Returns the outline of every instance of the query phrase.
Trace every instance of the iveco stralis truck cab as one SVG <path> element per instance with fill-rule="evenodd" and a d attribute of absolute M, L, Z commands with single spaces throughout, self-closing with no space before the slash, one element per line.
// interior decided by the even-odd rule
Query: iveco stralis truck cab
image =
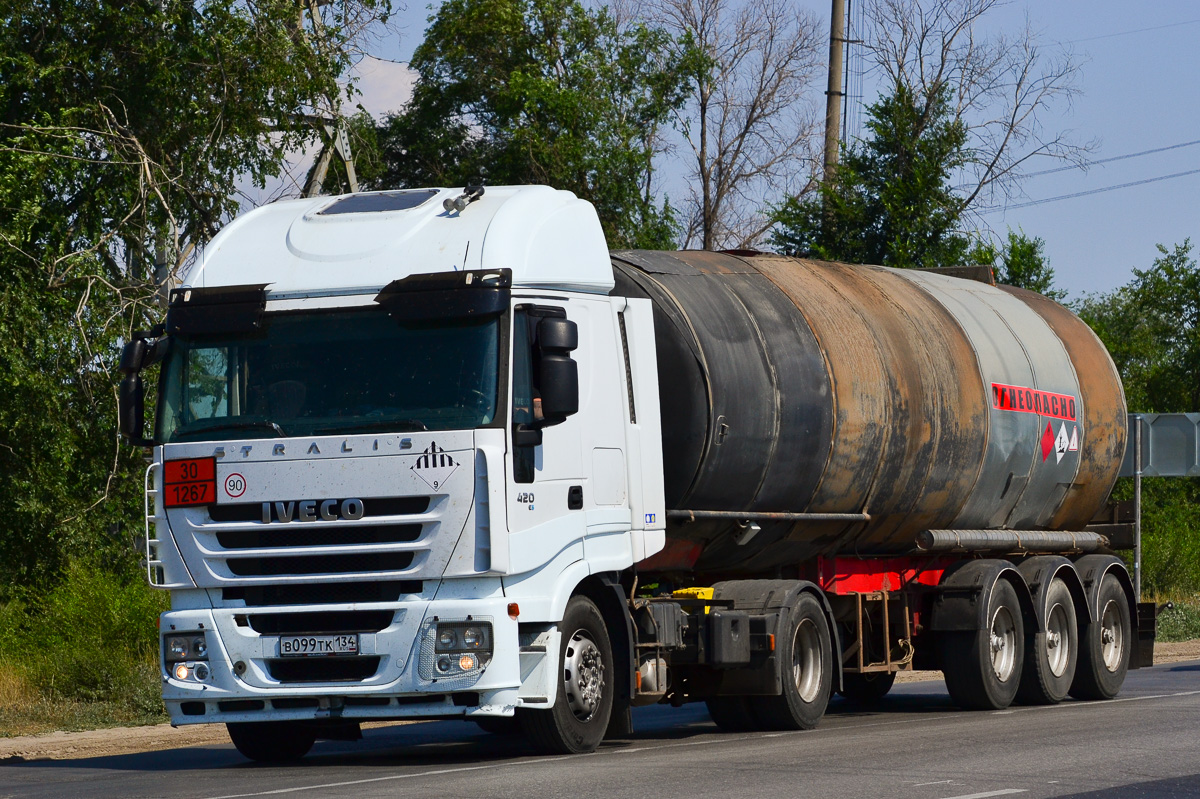
<path fill-rule="evenodd" d="M 171 609 L 161 617 L 163 695 L 173 724 L 226 722 L 238 749 L 261 760 L 303 755 L 315 737 L 355 737 L 360 720 L 463 716 L 486 723 L 522 712 L 541 741 L 565 752 L 595 748 L 609 720 L 615 674 L 611 646 L 627 646 L 614 575 L 663 547 L 665 520 L 655 352 L 649 301 L 610 297 L 614 275 L 601 229 L 591 204 L 544 186 L 398 191 L 278 202 L 238 217 L 213 240 L 171 295 L 165 323 L 126 346 L 122 395 L 122 432 L 153 450 L 146 477 L 148 579 L 171 593 Z M 142 440 L 140 369 L 157 361 L 160 371 L 154 435 Z M 598 625 L 619 626 L 612 645 Z"/>

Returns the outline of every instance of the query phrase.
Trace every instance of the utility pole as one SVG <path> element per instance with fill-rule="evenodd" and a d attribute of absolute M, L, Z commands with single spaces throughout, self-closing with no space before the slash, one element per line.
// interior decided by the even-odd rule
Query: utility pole
<path fill-rule="evenodd" d="M 845 38 L 845 0 L 832 0 L 828 82 L 824 156 L 824 179 L 828 184 L 834 177 L 838 165 L 840 133 L 839 126 L 841 117 L 842 99 L 844 95 L 842 82 Z"/>

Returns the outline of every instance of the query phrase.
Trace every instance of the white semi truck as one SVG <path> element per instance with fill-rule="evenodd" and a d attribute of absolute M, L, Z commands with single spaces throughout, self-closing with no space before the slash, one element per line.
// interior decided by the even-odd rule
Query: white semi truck
<path fill-rule="evenodd" d="M 122 360 L 121 433 L 153 454 L 145 477 L 148 580 L 171 593 L 171 609 L 161 616 L 163 696 L 173 724 L 225 723 L 240 752 L 259 761 L 301 758 L 318 738 L 355 739 L 364 720 L 462 717 L 489 729 L 519 728 L 543 750 L 583 753 L 630 729 L 631 706 L 704 700 L 723 729 L 806 728 L 817 724 L 833 692 L 864 703 L 885 695 L 899 669 L 943 668 L 952 697 L 966 708 L 1113 696 L 1153 640 L 1153 614 L 1139 613 L 1124 564 L 1112 554 L 1127 528 L 1091 525 L 1114 483 L 1124 446 L 1124 398 L 1110 359 L 1084 325 L 1050 300 L 961 277 L 811 262 L 750 253 L 609 253 L 593 207 L 569 193 L 538 186 L 394 191 L 278 202 L 238 217 L 209 244 L 172 293 L 164 322 L 128 343 Z M 153 435 L 144 438 L 142 370 L 158 365 Z"/>

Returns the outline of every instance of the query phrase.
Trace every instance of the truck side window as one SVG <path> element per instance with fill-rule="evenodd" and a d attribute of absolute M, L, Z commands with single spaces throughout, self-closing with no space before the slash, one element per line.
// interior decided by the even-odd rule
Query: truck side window
<path fill-rule="evenodd" d="M 534 420 L 534 400 L 535 396 L 532 341 L 528 314 L 523 310 L 517 310 L 514 315 L 513 332 L 513 395 L 512 402 L 514 431 L 517 424 L 531 424 Z M 513 477 L 517 483 L 533 483 L 535 470 L 535 446 L 513 446 Z"/>

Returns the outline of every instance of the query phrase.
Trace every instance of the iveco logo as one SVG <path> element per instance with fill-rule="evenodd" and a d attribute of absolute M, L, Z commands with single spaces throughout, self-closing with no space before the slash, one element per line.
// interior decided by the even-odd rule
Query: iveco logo
<path fill-rule="evenodd" d="M 355 520 L 361 519 L 365 513 L 363 501 L 355 497 L 339 501 L 330 499 L 322 501 L 312 500 L 262 503 L 262 523 L 301 521 L 315 521 L 319 519 L 329 521 L 340 519 Z"/>

